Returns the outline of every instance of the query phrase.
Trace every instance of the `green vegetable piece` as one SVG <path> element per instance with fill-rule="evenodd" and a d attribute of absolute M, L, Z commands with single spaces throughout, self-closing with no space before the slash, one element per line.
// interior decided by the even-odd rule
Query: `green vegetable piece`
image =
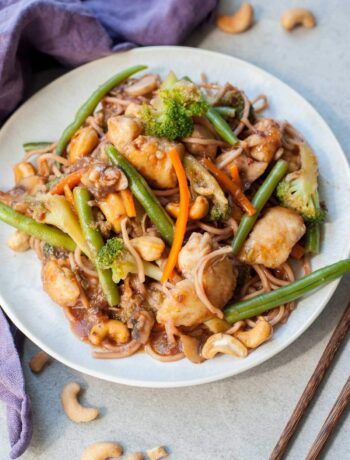
<path fill-rule="evenodd" d="M 306 222 L 319 223 L 323 222 L 325 218 L 325 212 L 321 209 L 319 200 L 317 179 L 318 177 L 318 168 L 317 159 L 310 147 L 306 143 L 300 144 L 301 169 L 287 175 L 277 188 L 277 195 L 283 206 L 291 208 L 297 211 L 303 217 Z"/>
<path fill-rule="evenodd" d="M 52 142 L 48 142 L 43 141 L 39 142 L 31 142 L 23 144 L 23 148 L 25 152 L 29 152 L 35 150 L 42 149 L 46 148 L 52 144 Z"/>
<path fill-rule="evenodd" d="M 134 167 L 130 164 L 128 160 L 111 145 L 106 145 L 106 152 L 112 163 L 120 167 L 128 178 L 130 187 L 133 194 L 144 208 L 152 223 L 156 226 L 164 240 L 170 245 L 172 244 L 174 231 L 173 222 L 162 206 L 145 180 Z"/>
<path fill-rule="evenodd" d="M 210 121 L 216 131 L 222 139 L 231 145 L 234 145 L 238 143 L 238 138 L 233 132 L 231 128 L 225 120 L 214 107 L 209 107 L 209 108 L 206 114 L 206 118 Z"/>
<path fill-rule="evenodd" d="M 230 210 L 229 203 L 225 195 L 217 181 L 207 170 L 202 164 L 191 155 L 186 154 L 184 158 L 184 167 L 191 186 L 192 194 L 206 196 L 212 203 L 208 216 L 208 220 L 213 221 L 225 221 L 229 216 Z"/>
<path fill-rule="evenodd" d="M 278 184 L 287 172 L 288 166 L 287 162 L 283 160 L 278 160 L 273 167 L 261 186 L 259 188 L 251 202 L 257 212 L 252 217 L 245 214 L 242 218 L 235 236 L 232 243 L 233 254 L 237 255 L 241 248 L 249 233 L 253 227 L 261 211 L 273 193 Z"/>
<path fill-rule="evenodd" d="M 107 269 L 111 267 L 116 258 L 118 258 L 122 253 L 124 249 L 124 243 L 122 238 L 115 237 L 107 240 L 107 241 L 104 245 L 99 251 L 97 255 L 97 265 L 101 268 Z"/>
<path fill-rule="evenodd" d="M 184 80 L 176 81 L 176 74 L 170 73 L 158 92 L 158 97 L 152 105 L 148 104 L 144 104 L 138 115 L 144 120 L 146 134 L 158 137 L 165 137 L 172 140 L 189 136 L 193 130 L 193 122 L 192 117 L 203 115 L 207 110 L 208 106 L 197 86 L 191 82 Z"/>
<path fill-rule="evenodd" d="M 74 251 L 76 247 L 75 242 L 67 235 L 57 228 L 41 223 L 36 222 L 35 220 L 14 210 L 10 207 L 0 202 L 0 220 L 32 236 L 48 243 L 53 246 L 62 248 L 70 251 Z"/>
<path fill-rule="evenodd" d="M 58 195 L 52 195 L 48 193 L 46 194 L 38 194 L 34 197 L 31 197 L 31 205 L 33 209 L 33 215 L 34 219 L 42 223 L 53 225 L 69 235 L 80 249 L 90 258 L 90 252 L 77 218 L 64 196 Z"/>
<path fill-rule="evenodd" d="M 75 187 L 73 191 L 75 203 L 81 227 L 89 248 L 90 256 L 95 264 L 98 252 L 104 247 L 104 241 L 101 234 L 98 230 L 96 226 L 91 208 L 88 203 L 91 199 L 89 191 L 82 187 Z M 118 288 L 112 279 L 112 272 L 108 269 L 102 269 L 97 264 L 96 268 L 101 286 L 107 301 L 110 306 L 113 306 L 118 304 L 120 300 L 119 292 Z"/>
<path fill-rule="evenodd" d="M 321 268 L 306 276 L 285 286 L 279 288 L 275 290 L 256 296 L 256 297 L 227 306 L 224 310 L 226 320 L 231 324 L 241 320 L 257 316 L 278 306 L 293 301 L 315 289 L 328 283 L 338 278 L 350 270 L 350 259 L 345 259 L 331 265 Z"/>
<path fill-rule="evenodd" d="M 119 85 L 132 75 L 147 68 L 147 66 L 140 65 L 132 67 L 120 72 L 112 77 L 96 89 L 85 103 L 81 106 L 77 112 L 74 120 L 63 132 L 57 144 L 56 151 L 56 155 L 62 155 L 67 145 L 74 134 L 80 128 L 87 118 L 92 114 L 103 97 L 111 91 L 115 86 Z"/>
<path fill-rule="evenodd" d="M 230 119 L 231 118 L 235 118 L 236 114 L 236 109 L 232 107 L 226 106 L 215 106 L 215 111 L 222 116 L 222 117 L 226 119 L 226 118 Z"/>
<path fill-rule="evenodd" d="M 312 223 L 307 226 L 307 229 L 305 239 L 305 251 L 307 254 L 316 255 L 320 252 L 320 224 L 316 223 Z"/>

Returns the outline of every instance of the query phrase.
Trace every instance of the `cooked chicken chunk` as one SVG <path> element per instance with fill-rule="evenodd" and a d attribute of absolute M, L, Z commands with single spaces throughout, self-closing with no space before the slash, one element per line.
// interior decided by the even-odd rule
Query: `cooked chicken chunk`
<path fill-rule="evenodd" d="M 254 126 L 256 132 L 248 137 L 247 137 L 245 141 L 250 150 L 251 157 L 259 161 L 270 162 L 273 158 L 275 154 L 282 144 L 282 133 L 280 125 L 274 120 L 266 118 L 259 121 Z"/>
<path fill-rule="evenodd" d="M 208 233 L 200 234 L 202 233 L 193 232 L 186 243 L 181 250 L 178 257 L 178 265 L 180 270 L 184 277 L 191 278 L 193 275 L 194 270 L 200 259 L 204 256 L 210 253 L 212 249 L 211 238 Z"/>
<path fill-rule="evenodd" d="M 118 150 L 123 151 L 124 146 L 138 137 L 143 131 L 143 125 L 141 121 L 137 118 L 132 116 L 118 116 L 109 118 L 107 124 L 108 128 L 107 137 L 108 139 Z"/>
<path fill-rule="evenodd" d="M 251 158 L 244 154 L 239 155 L 233 162 L 238 168 L 243 185 L 244 189 L 249 188 L 252 183 L 263 174 L 267 168 L 268 163 L 264 161 L 257 161 Z"/>
<path fill-rule="evenodd" d="M 215 158 L 217 151 L 217 145 L 206 145 L 194 143 L 189 143 L 185 145 L 189 152 L 196 156 L 207 156 L 211 158 Z M 190 137 L 194 138 L 205 139 L 214 139 L 213 135 L 208 128 L 202 125 L 198 124 L 194 124 L 194 128 L 192 133 Z"/>
<path fill-rule="evenodd" d="M 261 264 L 269 268 L 277 268 L 287 260 L 293 247 L 305 233 L 306 228 L 302 218 L 293 210 L 281 207 L 273 207 L 268 210 L 262 218 L 258 220 L 239 254 L 239 259 L 244 262 L 250 264 Z"/>
<path fill-rule="evenodd" d="M 44 289 L 54 302 L 62 306 L 62 307 L 75 305 L 80 295 L 80 290 L 79 285 L 72 271 L 66 267 L 61 267 L 56 260 L 49 260 L 43 265 L 42 272 L 43 289 Z"/>
<path fill-rule="evenodd" d="M 192 326 L 200 324 L 212 316 L 212 314 L 199 299 L 196 293 L 194 285 L 192 281 L 186 279 L 177 283 L 175 287 L 171 292 L 172 298 L 166 297 L 157 313 L 157 321 L 163 324 L 170 320 L 174 321 L 175 326 Z"/>
<path fill-rule="evenodd" d="M 208 298 L 213 305 L 218 308 L 222 308 L 228 301 L 232 297 L 236 284 L 237 273 L 232 264 L 231 260 L 227 256 L 218 258 L 208 265 L 203 275 L 203 286 Z M 207 233 L 202 234 L 198 233 L 193 233 L 186 244 L 181 250 L 179 255 L 178 262 L 179 269 L 186 278 L 193 280 L 196 266 L 200 260 L 214 249 L 212 244 L 210 235 Z"/>
<path fill-rule="evenodd" d="M 125 156 L 135 167 L 149 182 L 154 187 L 163 189 L 176 187 L 177 183 L 177 178 L 170 159 L 167 153 L 171 148 L 176 148 L 182 157 L 184 150 L 183 145 L 175 142 L 171 142 L 166 139 L 140 135 L 133 141 L 125 145 L 121 151 Z"/>

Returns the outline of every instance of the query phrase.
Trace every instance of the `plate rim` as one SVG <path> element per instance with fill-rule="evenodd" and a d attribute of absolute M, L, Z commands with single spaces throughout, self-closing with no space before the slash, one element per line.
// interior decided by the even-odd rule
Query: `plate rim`
<path fill-rule="evenodd" d="M 39 347 L 55 359 L 67 366 L 84 374 L 115 383 L 144 388 L 175 388 L 199 385 L 217 381 L 240 374 L 260 365 L 285 349 L 300 337 L 311 325 L 326 307 L 334 294 L 342 278 L 342 277 L 328 284 L 329 290 L 322 303 L 323 305 L 313 312 L 305 322 L 281 344 L 276 344 L 274 349 L 267 355 L 262 356 L 251 362 L 247 362 L 243 368 L 236 370 L 227 370 L 211 376 L 173 382 L 129 379 L 111 375 L 107 375 L 103 372 L 93 370 L 83 365 L 78 364 L 63 357 L 40 339 L 34 336 L 22 322 L 18 315 L 11 310 L 0 291 L 0 301 L 1 307 L 5 313 L 21 332 Z M 208 56 L 219 56 L 245 66 L 276 82 L 292 94 L 303 100 L 304 104 L 315 113 L 332 138 L 333 142 L 337 145 L 339 152 L 347 166 L 347 174 L 350 184 L 350 169 L 349 162 L 341 145 L 333 131 L 320 113 L 305 97 L 284 81 L 262 68 L 243 59 L 220 52 L 206 49 L 184 46 L 146 46 L 118 53 L 114 53 L 87 63 L 69 71 L 52 81 L 35 93 L 15 110 L 13 114 L 9 117 L 1 128 L 0 134 L 13 122 L 19 112 L 31 103 L 32 99 L 51 86 L 70 78 L 73 74 L 78 75 L 82 70 L 93 66 L 98 62 L 119 57 L 136 52 L 146 53 L 154 51 L 162 51 L 173 50 L 197 53 Z M 344 250 L 347 257 L 350 253 L 350 234 Z"/>

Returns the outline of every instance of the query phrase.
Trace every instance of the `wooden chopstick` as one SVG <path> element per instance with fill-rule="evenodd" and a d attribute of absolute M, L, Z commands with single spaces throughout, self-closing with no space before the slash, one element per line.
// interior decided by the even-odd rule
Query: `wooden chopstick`
<path fill-rule="evenodd" d="M 305 389 L 294 410 L 278 441 L 271 454 L 268 460 L 280 460 L 283 456 L 289 442 L 296 430 L 299 423 L 316 392 L 324 376 L 339 348 L 341 343 L 349 329 L 350 325 L 350 302 L 346 308 L 329 341 L 312 375 L 307 384 Z"/>
<path fill-rule="evenodd" d="M 332 432 L 349 402 L 350 402 L 350 377 L 349 377 L 330 412 L 324 423 L 311 448 L 305 460 L 316 460 L 321 451 L 325 445 Z"/>

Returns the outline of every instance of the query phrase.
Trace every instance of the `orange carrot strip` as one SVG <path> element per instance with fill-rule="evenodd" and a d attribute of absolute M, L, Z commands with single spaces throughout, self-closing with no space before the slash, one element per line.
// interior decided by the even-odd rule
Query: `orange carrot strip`
<path fill-rule="evenodd" d="M 291 255 L 294 259 L 299 260 L 304 256 L 305 252 L 305 251 L 304 247 L 297 243 L 296 243 L 292 249 L 291 254 Z"/>
<path fill-rule="evenodd" d="M 64 190 L 64 194 L 66 199 L 73 209 L 75 209 L 74 197 L 73 196 L 71 189 L 70 189 L 68 184 L 65 184 L 63 188 Z"/>
<path fill-rule="evenodd" d="M 58 183 L 54 185 L 50 191 L 51 194 L 63 194 L 64 192 L 64 185 L 68 185 L 70 189 L 74 188 L 75 186 L 79 184 L 83 173 L 83 170 L 78 170 L 62 178 Z"/>
<path fill-rule="evenodd" d="M 233 182 L 236 183 L 237 186 L 242 189 L 242 186 L 240 177 L 238 168 L 236 164 L 232 163 L 231 167 L 230 165 L 229 167 L 229 171 L 231 175 Z"/>
<path fill-rule="evenodd" d="M 176 222 L 173 243 L 166 263 L 162 275 L 161 282 L 163 283 L 169 279 L 177 263 L 179 253 L 181 249 L 185 235 L 188 218 L 190 201 L 190 196 L 186 174 L 184 169 L 178 152 L 176 148 L 172 148 L 168 153 L 175 171 L 178 180 L 180 197 L 179 212 Z"/>
<path fill-rule="evenodd" d="M 134 201 L 132 193 L 129 189 L 126 189 L 121 191 L 121 196 L 126 212 L 127 216 L 131 218 L 136 217 L 136 210 Z"/>
<path fill-rule="evenodd" d="M 206 158 L 201 161 L 207 169 L 213 174 L 224 189 L 231 194 L 233 198 L 240 206 L 249 216 L 253 216 L 256 212 L 255 208 L 244 194 L 239 186 L 232 181 L 227 175 L 213 164 L 209 159 Z"/>

